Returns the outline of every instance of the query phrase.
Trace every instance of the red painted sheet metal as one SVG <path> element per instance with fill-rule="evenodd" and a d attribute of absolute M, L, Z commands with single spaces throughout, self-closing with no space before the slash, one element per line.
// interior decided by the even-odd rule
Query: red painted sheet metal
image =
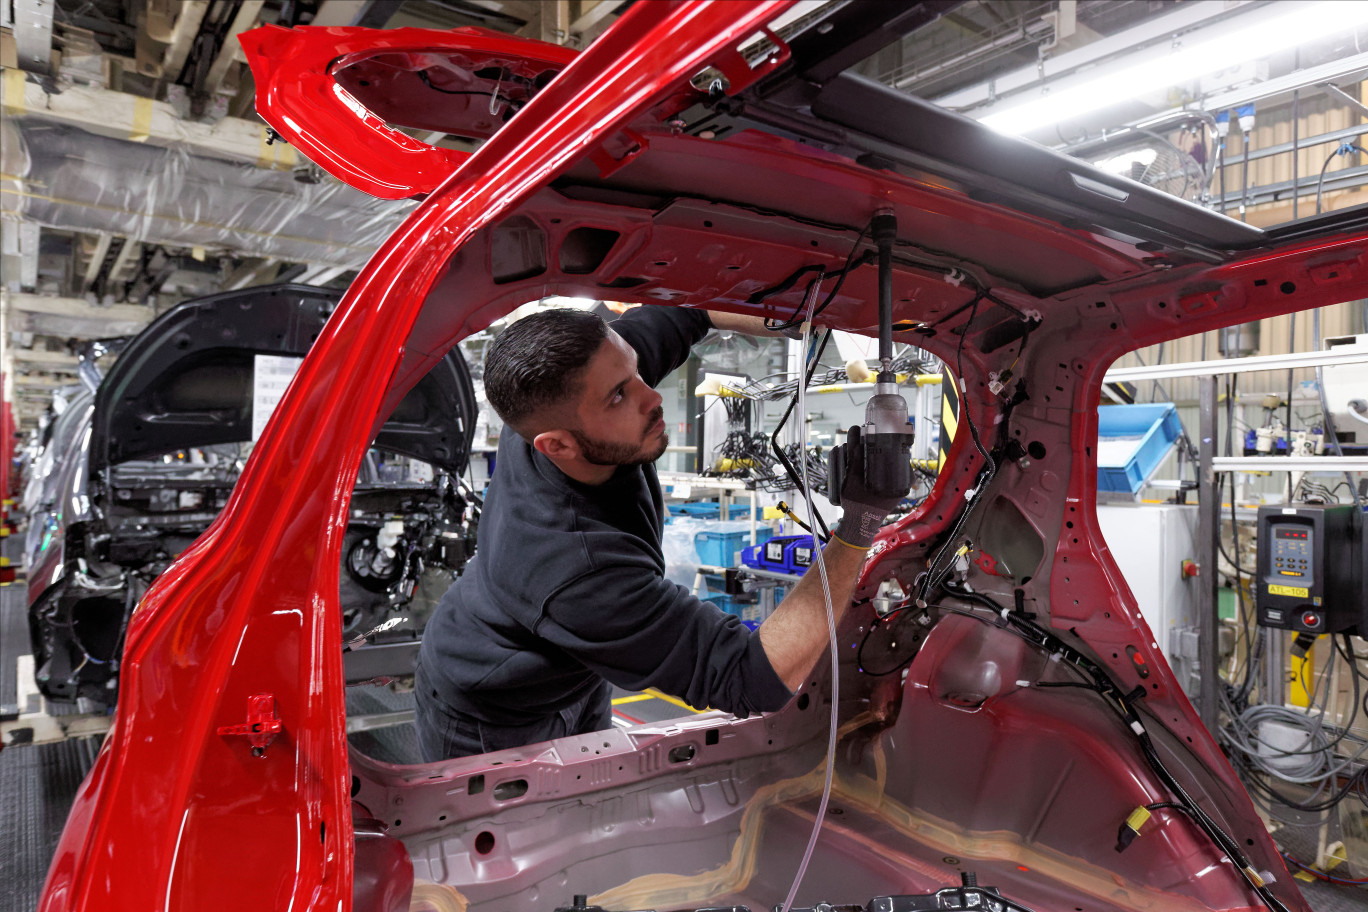
<path fill-rule="evenodd" d="M 116 720 L 80 793 L 57 850 L 40 908 L 45 911 L 214 908 L 226 901 L 249 908 L 333 909 L 351 905 L 352 852 L 337 593 L 338 554 L 352 485 L 385 389 L 375 378 L 392 376 L 422 300 L 465 239 L 542 185 L 591 145 L 791 4 L 785 2 L 680 4 L 637 4 L 533 102 L 409 217 L 355 281 L 281 402 L 220 519 L 153 587 L 131 620 Z M 240 723 L 249 697 L 274 694 L 282 732 L 256 757 L 244 738 L 218 735 L 218 727 Z M 499 315 L 469 306 L 462 320 L 472 330 Z"/>
<path fill-rule="evenodd" d="M 354 28 L 266 26 L 243 34 L 240 38 L 258 85 L 265 87 L 256 99 L 259 114 L 304 155 L 338 179 L 381 199 L 402 199 L 430 193 L 469 157 L 469 153 L 435 147 L 394 129 L 339 84 L 333 74 L 366 58 L 391 54 L 461 55 L 468 66 L 501 65 L 511 61 L 530 61 L 558 71 L 575 58 L 577 51 L 476 28 L 463 28 L 447 31 L 408 28 L 383 31 Z"/>

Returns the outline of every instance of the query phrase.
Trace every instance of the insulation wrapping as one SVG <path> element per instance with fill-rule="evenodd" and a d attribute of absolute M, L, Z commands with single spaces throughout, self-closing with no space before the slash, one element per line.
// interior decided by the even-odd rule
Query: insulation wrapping
<path fill-rule="evenodd" d="M 184 145 L 153 145 L 101 136 L 69 125 L 48 122 L 36 113 L 3 121 L 3 159 L 0 176 L 0 213 L 53 229 L 82 232 L 109 232 L 140 242 L 327 266 L 358 270 L 415 205 L 412 201 L 380 201 L 317 172 L 271 170 L 211 157 Z M 297 180 L 296 174 L 307 174 L 309 182 Z"/>

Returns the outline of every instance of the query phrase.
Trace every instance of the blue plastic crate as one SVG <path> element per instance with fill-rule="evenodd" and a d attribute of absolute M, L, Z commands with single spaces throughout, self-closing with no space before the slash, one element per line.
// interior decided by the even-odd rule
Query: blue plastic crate
<path fill-rule="evenodd" d="M 811 564 L 812 552 L 812 540 L 810 535 L 803 534 L 774 537 L 744 550 L 740 558 L 744 565 L 760 569 L 802 575 Z"/>
<path fill-rule="evenodd" d="M 702 531 L 695 535 L 695 548 L 701 564 L 709 566 L 731 567 L 736 566 L 743 550 L 752 543 L 749 530 L 732 530 L 730 531 Z M 759 542 L 763 542 L 774 534 L 768 526 L 756 526 L 755 535 Z"/>
<path fill-rule="evenodd" d="M 810 536 L 801 536 L 786 547 L 785 552 L 786 562 L 792 573 L 803 574 L 812 564 L 814 557 L 813 543 Z"/>
<path fill-rule="evenodd" d="M 703 599 L 716 605 L 725 612 L 739 617 L 746 626 L 752 630 L 757 629 L 764 619 L 765 609 L 757 599 L 745 600 L 741 597 L 728 595 L 718 592 L 708 592 Z"/>
<path fill-rule="evenodd" d="M 777 572 L 787 572 L 784 553 L 787 543 L 792 540 L 793 536 L 775 536 L 766 541 L 744 549 L 741 555 L 742 564 L 749 567 Z"/>
<path fill-rule="evenodd" d="M 721 508 L 718 501 L 700 501 L 666 505 L 670 516 L 684 516 L 699 519 L 716 519 L 721 518 Z M 728 506 L 727 518 L 733 520 L 750 519 L 750 504 L 734 503 Z"/>
<path fill-rule="evenodd" d="M 670 505 L 671 514 L 703 519 L 716 519 L 720 517 L 720 505 L 714 501 L 708 502 L 691 502 L 675 505 Z"/>
<path fill-rule="evenodd" d="M 1169 403 L 1154 404 L 1114 405 L 1099 408 L 1098 487 L 1099 491 L 1114 491 L 1135 494 L 1154 472 L 1182 431 L 1176 407 Z"/>

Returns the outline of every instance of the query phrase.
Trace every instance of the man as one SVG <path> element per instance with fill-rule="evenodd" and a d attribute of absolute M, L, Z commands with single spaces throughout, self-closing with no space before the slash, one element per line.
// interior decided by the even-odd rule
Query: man
<path fill-rule="evenodd" d="M 477 554 L 442 600 L 425 630 L 416 676 L 419 745 L 428 763 L 611 728 L 610 685 L 636 690 L 655 687 L 698 707 L 709 706 L 739 715 L 782 708 L 828 646 L 824 599 L 818 573 L 809 573 L 756 632 L 665 578 L 662 550 L 663 499 L 653 464 L 669 443 L 656 384 L 685 361 L 691 347 L 712 328 L 764 333 L 760 319 L 667 307 L 640 307 L 608 326 L 593 314 L 570 310 L 543 311 L 511 325 L 489 346 L 484 377 L 487 396 L 505 424 L 481 518 Z M 838 617 L 846 607 L 865 553 L 893 501 L 867 496 L 853 470 L 841 496 L 846 512 L 824 555 Z"/>

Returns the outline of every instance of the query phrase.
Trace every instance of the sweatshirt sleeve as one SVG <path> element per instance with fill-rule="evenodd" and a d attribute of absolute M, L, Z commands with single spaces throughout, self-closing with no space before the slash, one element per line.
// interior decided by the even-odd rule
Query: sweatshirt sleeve
<path fill-rule="evenodd" d="M 750 713 L 781 709 L 792 696 L 771 666 L 757 634 L 743 625 L 740 619 L 696 598 L 687 590 L 643 568 L 620 566 L 600 569 L 569 584 L 547 601 L 535 632 L 617 686 L 634 691 L 655 687 L 700 709 L 711 706 L 744 717 Z"/>
<path fill-rule="evenodd" d="M 660 305 L 643 305 L 627 311 L 610 325 L 638 354 L 638 371 L 644 382 L 653 388 L 685 362 L 693 345 L 700 341 L 713 326 L 708 312 L 702 310 Z"/>

